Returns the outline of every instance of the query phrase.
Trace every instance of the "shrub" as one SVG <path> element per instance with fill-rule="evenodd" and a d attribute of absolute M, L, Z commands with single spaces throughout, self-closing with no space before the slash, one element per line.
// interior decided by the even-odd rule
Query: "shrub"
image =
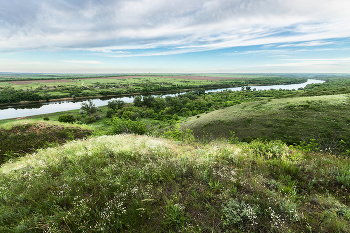
<path fill-rule="evenodd" d="M 112 126 L 112 132 L 113 134 L 130 133 L 139 134 L 141 135 L 146 133 L 147 131 L 146 124 L 143 122 L 139 120 L 133 121 L 129 119 L 123 119 L 116 117 L 114 117 L 111 121 L 107 121 L 107 125 L 108 124 Z"/>
<path fill-rule="evenodd" d="M 186 131 L 181 130 L 179 124 L 174 125 L 176 126 L 170 128 L 166 131 L 163 134 L 163 136 L 167 138 L 172 139 L 179 141 L 184 141 L 189 143 L 194 141 L 193 131 L 189 129 L 186 129 Z"/>
<path fill-rule="evenodd" d="M 108 104 L 108 108 L 110 108 L 114 110 L 122 108 L 124 104 L 124 101 L 120 100 L 111 100 L 113 101 L 109 101 Z"/>
<path fill-rule="evenodd" d="M 58 119 L 59 122 L 71 123 L 75 122 L 76 119 L 75 119 L 73 115 L 69 114 L 62 114 L 64 115 L 60 115 Z"/>
<path fill-rule="evenodd" d="M 171 229 L 171 228 L 175 227 L 176 229 L 180 230 L 185 227 L 185 226 L 187 219 L 184 212 L 184 206 L 180 204 L 173 204 L 169 203 L 169 204 L 165 206 L 165 222 L 167 227 Z"/>
<path fill-rule="evenodd" d="M 238 137 L 236 136 L 235 132 L 231 131 L 230 130 L 231 137 L 230 135 L 229 142 L 231 144 L 236 144 L 240 142 Z"/>
<path fill-rule="evenodd" d="M 347 166 L 343 167 L 343 168 L 336 171 L 336 175 L 335 177 L 338 183 L 339 183 L 348 188 L 350 187 L 350 166 Z"/>
<path fill-rule="evenodd" d="M 137 118 L 137 114 L 135 112 L 131 111 L 124 111 L 122 115 L 122 118 L 127 119 L 136 120 Z"/>
<path fill-rule="evenodd" d="M 113 116 L 114 112 L 114 110 L 112 109 L 108 109 L 106 115 L 107 118 L 111 118 Z"/>
<path fill-rule="evenodd" d="M 290 152 L 289 148 L 286 144 L 279 140 L 275 141 L 271 141 L 253 140 L 248 146 L 249 148 L 253 150 L 254 155 L 263 157 L 267 159 L 272 159 L 274 158 L 283 159 L 289 156 L 289 152 Z"/>
<path fill-rule="evenodd" d="M 84 118 L 84 122 L 87 124 L 90 124 L 94 122 L 96 122 L 96 120 L 97 120 L 95 116 L 87 116 Z"/>
<path fill-rule="evenodd" d="M 258 223 L 256 221 L 258 216 L 257 216 L 259 208 L 255 205 L 251 205 L 244 202 L 244 201 L 240 202 L 234 199 L 232 199 L 229 201 L 224 205 L 222 207 L 223 214 L 222 219 L 223 224 L 225 228 L 239 227 L 240 231 L 245 231 L 250 228 L 254 227 Z"/>
<path fill-rule="evenodd" d="M 49 121 L 49 118 L 48 117 L 44 117 L 43 120 L 48 121 Z"/>

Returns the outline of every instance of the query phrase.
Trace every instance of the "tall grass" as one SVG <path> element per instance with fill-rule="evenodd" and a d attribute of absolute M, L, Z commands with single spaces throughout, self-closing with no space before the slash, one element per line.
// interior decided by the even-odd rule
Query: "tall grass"
<path fill-rule="evenodd" d="M 339 175 L 334 168 L 345 169 L 349 163 L 347 159 L 324 154 L 312 156 L 279 142 L 270 143 L 265 145 L 260 141 L 249 144 L 228 144 L 222 141 L 214 141 L 207 145 L 197 144 L 182 144 L 168 140 L 146 136 L 124 135 L 99 137 L 69 142 L 62 146 L 40 150 L 35 153 L 2 165 L 0 169 L 0 231 L 5 232 L 197 232 L 309 232 L 347 232 L 350 224 L 349 198 L 345 186 L 337 181 Z"/>

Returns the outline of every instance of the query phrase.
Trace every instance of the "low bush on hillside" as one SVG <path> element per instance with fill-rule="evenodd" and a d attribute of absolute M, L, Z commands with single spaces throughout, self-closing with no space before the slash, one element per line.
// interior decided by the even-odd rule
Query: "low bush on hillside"
<path fill-rule="evenodd" d="M 133 120 L 115 117 L 111 120 L 109 120 L 108 119 L 107 124 L 111 126 L 111 130 L 110 128 L 112 134 L 131 133 L 137 134 L 141 135 L 146 133 L 147 131 L 146 125 L 143 121 L 137 120 L 133 121 Z"/>
<path fill-rule="evenodd" d="M 67 114 L 69 113 L 61 115 L 58 117 L 58 121 L 61 122 L 68 123 L 72 123 L 76 121 L 75 117 L 71 114 Z"/>

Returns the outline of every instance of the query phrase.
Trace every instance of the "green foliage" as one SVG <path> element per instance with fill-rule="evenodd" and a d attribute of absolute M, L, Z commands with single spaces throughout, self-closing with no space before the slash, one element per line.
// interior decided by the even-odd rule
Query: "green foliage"
<path fill-rule="evenodd" d="M 112 127 L 111 132 L 113 134 L 130 133 L 139 134 L 141 135 L 146 133 L 147 131 L 146 124 L 142 121 L 139 120 L 133 121 L 129 119 L 126 119 L 115 117 L 111 120 L 108 120 L 107 123 L 109 125 Z"/>
<path fill-rule="evenodd" d="M 335 173 L 335 178 L 337 181 L 339 183 L 345 187 L 348 188 L 350 188 L 350 166 L 343 166 L 345 167 L 336 170 Z"/>
<path fill-rule="evenodd" d="M 179 230 L 183 230 L 186 225 L 187 218 L 186 218 L 184 209 L 185 207 L 179 203 L 175 204 L 170 203 L 165 206 L 165 224 L 166 228 L 175 228 Z"/>
<path fill-rule="evenodd" d="M 98 110 L 98 109 L 92 101 L 93 100 L 89 99 L 88 102 L 84 102 L 81 104 L 81 108 L 80 109 L 89 115 L 90 115 L 97 112 Z"/>
<path fill-rule="evenodd" d="M 89 124 L 93 123 L 97 121 L 96 116 L 95 116 L 90 115 L 86 116 L 83 120 L 84 123 Z"/>
<path fill-rule="evenodd" d="M 236 136 L 235 132 L 231 131 L 231 135 L 229 139 L 229 143 L 234 144 L 236 144 L 240 142 L 239 138 Z"/>
<path fill-rule="evenodd" d="M 44 117 L 43 120 L 48 121 L 50 120 L 49 117 Z"/>
<path fill-rule="evenodd" d="M 238 201 L 234 199 L 231 199 L 226 203 L 222 206 L 224 215 L 222 216 L 223 224 L 224 227 L 230 229 L 237 227 L 242 231 L 246 231 L 250 229 L 254 229 L 254 228 L 257 224 L 257 219 L 259 212 L 259 206 L 253 205 L 248 204 L 243 201 Z"/>
<path fill-rule="evenodd" d="M 108 109 L 106 113 L 106 117 L 109 118 L 111 118 L 114 114 L 115 113 L 113 109 Z"/>
<path fill-rule="evenodd" d="M 135 95 L 134 100 L 133 102 L 136 107 L 142 107 L 143 103 L 142 101 L 142 97 L 140 96 L 136 96 Z"/>
<path fill-rule="evenodd" d="M 176 124 L 176 125 L 167 129 L 163 134 L 164 137 L 178 141 L 183 141 L 189 143 L 194 142 L 195 139 L 190 129 L 186 129 L 185 131 L 181 130 L 181 128 L 179 124 Z"/>
<path fill-rule="evenodd" d="M 125 104 L 124 101 L 120 100 L 110 100 L 112 101 L 108 101 L 108 108 L 110 108 L 114 110 L 121 109 L 124 105 Z"/>
<path fill-rule="evenodd" d="M 276 159 L 274 158 L 281 159 L 287 159 L 291 153 L 292 153 L 287 145 L 281 141 L 269 141 L 255 140 L 248 144 L 248 148 L 252 150 L 252 153 L 256 156 L 262 157 L 266 159 Z"/>
<path fill-rule="evenodd" d="M 317 143 L 316 139 L 310 139 L 309 142 L 302 141 L 298 144 L 300 145 L 295 145 L 295 147 L 307 153 L 312 152 L 316 152 L 320 150 L 320 146 L 318 142 Z"/>
<path fill-rule="evenodd" d="M 58 120 L 59 122 L 72 123 L 76 121 L 75 117 L 71 114 L 67 114 L 69 113 L 61 115 L 58 117 Z"/>

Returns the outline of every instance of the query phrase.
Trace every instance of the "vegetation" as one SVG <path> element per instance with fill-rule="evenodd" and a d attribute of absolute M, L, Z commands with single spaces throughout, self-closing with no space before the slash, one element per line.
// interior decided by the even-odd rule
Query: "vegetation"
<path fill-rule="evenodd" d="M 96 76 L 86 78 L 85 76 L 79 77 L 74 76 L 68 77 L 57 76 L 55 79 L 48 79 L 46 77 L 38 78 L 0 78 L 0 104 L 16 103 L 22 101 L 48 101 L 53 99 L 68 98 L 86 98 L 96 96 L 116 96 L 140 93 L 148 94 L 153 93 L 162 93 L 170 91 L 179 91 L 187 89 L 196 89 L 207 88 L 211 89 L 220 88 L 239 87 L 252 84 L 257 85 L 289 84 L 294 83 L 301 83 L 306 81 L 306 78 L 293 78 L 284 76 L 275 77 L 249 78 L 240 78 L 220 80 L 192 80 L 190 76 L 180 76 L 184 79 L 173 79 L 155 75 L 156 76 L 129 76 L 132 78 L 127 78 L 119 79 L 117 75 L 115 79 L 108 77 L 103 78 Z M 18 81 L 28 81 L 24 83 Z"/>
<path fill-rule="evenodd" d="M 329 151 L 336 154 L 341 154 L 350 156 L 350 120 L 348 116 L 350 109 L 350 95 L 333 95 L 331 96 L 303 97 L 272 100 L 265 100 L 241 104 L 205 114 L 199 115 L 199 118 L 193 117 L 189 120 L 181 124 L 183 128 L 193 130 L 195 137 L 204 140 L 210 140 L 223 137 L 230 138 L 231 132 L 235 132 L 235 136 L 241 141 L 249 142 L 255 139 L 274 140 L 281 140 L 290 145 L 298 145 L 312 151 Z"/>
<path fill-rule="evenodd" d="M 35 152 L 37 149 L 60 145 L 71 140 L 84 138 L 91 135 L 93 131 L 91 129 L 74 126 L 67 126 L 63 124 L 54 124 L 46 122 L 28 121 L 22 123 L 12 124 L 8 127 L 1 126 L 0 131 L 0 165 L 6 161 L 26 154 Z"/>
<path fill-rule="evenodd" d="M 247 88 L 247 80 L 268 84 L 282 77 L 278 75 L 259 80 L 258 76 L 250 75 L 248 79 L 219 81 L 230 85 L 235 81 L 245 82 L 240 92 L 225 91 L 205 94 L 204 87 L 196 83 L 196 90 L 178 96 L 162 98 L 150 95 L 136 98 L 131 105 L 117 100 L 110 101 L 107 106 L 97 107 L 91 102 L 84 102 L 79 110 L 29 117 L 34 120 L 10 120 L 0 121 L 0 151 L 1 155 L 0 180 L 0 232 L 348 232 L 350 225 L 350 161 L 349 120 L 347 116 L 350 109 L 350 81 L 342 76 L 332 79 L 326 76 L 322 77 L 327 83 L 311 85 L 299 90 L 280 90 L 258 91 Z M 133 89 L 137 79 L 139 87 L 151 80 L 161 79 L 147 76 L 147 78 L 126 80 Z M 95 92 L 85 89 L 90 94 Z M 298 75 L 291 75 L 291 79 Z"/>
<path fill-rule="evenodd" d="M 136 232 L 222 232 L 226 231 L 271 232 L 347 232 L 350 224 L 349 199 L 347 188 L 349 184 L 348 174 L 349 160 L 343 157 L 336 157 L 329 154 L 307 154 L 277 141 L 267 145 L 258 141 L 233 145 L 218 141 L 207 144 L 181 144 L 163 139 L 144 136 L 125 135 L 94 137 L 86 141 L 74 141 L 59 147 L 40 150 L 36 153 L 3 165 L 0 170 L 0 188 L 1 201 L 1 230 L 5 232 L 88 232 L 92 231 L 107 232 L 129 231 Z"/>

